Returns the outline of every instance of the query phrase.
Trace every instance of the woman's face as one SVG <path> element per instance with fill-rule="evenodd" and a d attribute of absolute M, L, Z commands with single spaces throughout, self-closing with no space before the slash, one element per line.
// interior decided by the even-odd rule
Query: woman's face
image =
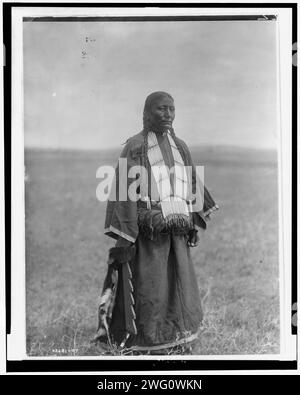
<path fill-rule="evenodd" d="M 149 117 L 150 125 L 152 130 L 158 132 L 163 132 L 169 130 L 172 126 L 173 121 L 175 117 L 175 108 L 173 100 L 166 96 L 158 99 L 152 103 L 151 108 L 149 113 Z"/>

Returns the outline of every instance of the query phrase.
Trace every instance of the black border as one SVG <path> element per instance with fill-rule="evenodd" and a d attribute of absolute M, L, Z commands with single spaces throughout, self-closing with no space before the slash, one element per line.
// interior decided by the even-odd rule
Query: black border
<path fill-rule="evenodd" d="M 189 3 L 170 4 L 166 3 L 52 3 L 3 3 L 3 41 L 5 46 L 4 88 L 4 142 L 5 196 L 5 244 L 6 250 L 5 254 L 6 308 L 6 341 L 11 329 L 11 262 L 10 258 L 11 250 L 11 33 L 11 23 L 12 9 L 19 7 L 25 8 L 30 7 L 52 7 L 101 8 L 105 7 L 116 8 L 144 7 L 167 8 L 172 7 L 181 8 L 292 8 L 293 43 L 297 42 L 297 3 L 291 3 L 203 3 L 199 4 Z M 84 372 L 91 371 L 106 372 L 110 371 L 179 370 L 276 370 L 297 370 L 297 361 L 259 360 L 145 360 L 103 360 L 89 359 L 69 360 L 65 359 L 49 360 L 36 359 L 17 361 L 7 361 L 7 342 L 6 344 L 6 366 L 7 372 L 64 372 L 79 371 Z M 293 178 L 292 189 L 292 212 L 297 219 L 297 68 L 293 66 L 292 75 L 292 161 L 292 174 Z M 297 302 L 297 223 L 295 220 L 292 224 L 292 303 Z M 144 17 L 96 18 L 90 17 L 89 20 L 117 20 L 121 21 L 134 20 L 144 21 L 149 20 L 163 21 L 186 20 L 204 20 L 203 17 L 189 17 Z M 246 16 L 204 17 L 208 20 L 245 20 Z M 41 17 L 39 18 L 24 18 L 23 21 L 45 21 L 62 20 L 62 18 Z M 251 15 L 250 19 L 255 20 L 265 16 L 259 15 Z M 80 18 L 63 18 L 65 20 L 78 21 Z M 297 328 L 292 327 L 292 333 L 297 334 Z M 266 15 L 268 19 L 275 19 L 274 16 Z"/>
<path fill-rule="evenodd" d="M 6 300 L 6 333 L 9 334 L 11 326 L 11 263 L 10 259 L 11 245 L 11 8 L 3 6 L 3 32 L 4 54 L 3 82 L 4 92 L 4 169 L 5 173 L 4 178 L 5 186 L 4 190 L 5 202 L 5 270 L 6 290 L 5 294 Z"/>
<path fill-rule="evenodd" d="M 37 17 L 33 18 L 29 17 L 24 17 L 22 22 L 52 22 L 56 21 L 71 22 L 96 22 L 100 21 L 105 22 L 107 21 L 112 22 L 116 21 L 119 22 L 134 22 L 157 21 L 171 22 L 180 21 L 237 21 L 250 20 L 257 21 L 258 19 L 267 20 L 276 20 L 276 15 L 241 15 L 227 16 L 223 16 L 137 16 L 127 17 L 123 16 L 117 17 L 50 17 Z"/>
<path fill-rule="evenodd" d="M 292 217 L 296 218 L 296 220 L 292 222 L 292 227 L 291 231 L 292 237 L 292 257 L 291 280 L 292 281 L 291 288 L 291 293 L 292 305 L 297 302 L 297 150 L 297 133 L 298 129 L 297 118 L 297 67 L 293 65 L 292 72 L 292 159 Z M 297 30 L 298 32 L 297 23 L 297 10 L 293 9 L 292 18 L 292 42 L 297 44 Z M 297 336 L 297 327 L 292 325 L 292 334 Z M 296 312 L 292 311 L 292 315 Z M 298 337 L 297 339 L 297 345 L 298 343 Z"/>
<path fill-rule="evenodd" d="M 239 371 L 244 370 L 293 370 L 297 369 L 297 361 L 252 360 L 228 360 L 226 361 L 220 360 L 141 360 L 90 360 L 38 360 L 11 361 L 7 361 L 7 372 L 54 372 L 59 371 L 63 372 L 74 371 L 80 372 L 97 371 L 107 372 L 120 371 L 150 371 L 191 370 L 199 370 L 203 371 L 218 370 L 235 370 Z"/>

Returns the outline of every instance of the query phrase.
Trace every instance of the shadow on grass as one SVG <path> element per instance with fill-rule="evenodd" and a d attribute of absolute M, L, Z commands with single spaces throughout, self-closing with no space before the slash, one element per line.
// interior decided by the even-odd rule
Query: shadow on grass
<path fill-rule="evenodd" d="M 243 297 L 233 302 L 228 300 L 224 297 L 214 298 L 209 297 L 205 304 L 205 315 L 200 330 L 199 340 L 194 343 L 192 348 L 187 348 L 187 345 L 178 346 L 156 355 L 220 355 L 257 354 L 274 354 L 279 353 L 279 315 L 276 308 L 270 308 L 267 302 L 256 307 Z M 111 348 L 103 343 L 92 341 L 96 328 L 90 326 L 90 322 L 96 322 L 96 316 L 85 316 L 75 311 L 69 311 L 52 320 L 42 334 L 35 333 L 34 328 L 28 333 L 27 342 L 27 355 L 32 356 L 121 356 L 144 355 L 154 355 L 147 352 L 138 352 L 125 347 L 121 349 L 114 344 Z"/>

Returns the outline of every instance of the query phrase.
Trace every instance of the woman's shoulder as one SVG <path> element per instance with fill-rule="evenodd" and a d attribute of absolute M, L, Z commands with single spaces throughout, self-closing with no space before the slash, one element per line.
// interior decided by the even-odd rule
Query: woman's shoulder
<path fill-rule="evenodd" d="M 176 140 L 177 144 L 178 144 L 182 147 L 181 148 L 188 152 L 190 152 L 188 145 L 185 142 L 185 141 L 180 138 L 176 136 Z"/>
<path fill-rule="evenodd" d="M 141 151 L 144 144 L 144 136 L 143 132 L 140 132 L 130 137 L 123 143 L 124 147 L 123 150 L 122 155 L 128 155 L 129 153 L 133 154 L 139 151 Z"/>
<path fill-rule="evenodd" d="M 140 132 L 130 137 L 126 140 L 124 144 L 129 146 L 130 147 L 137 146 L 135 145 L 140 145 L 144 143 L 144 136 L 143 131 Z"/>

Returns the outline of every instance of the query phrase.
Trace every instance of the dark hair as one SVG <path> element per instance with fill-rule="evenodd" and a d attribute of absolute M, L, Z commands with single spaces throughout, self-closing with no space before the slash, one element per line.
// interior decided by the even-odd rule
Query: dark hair
<path fill-rule="evenodd" d="M 165 92 L 161 91 L 157 91 L 150 94 L 146 99 L 144 107 L 143 116 L 143 127 L 144 131 L 149 131 L 149 121 L 148 116 L 151 109 L 152 104 L 159 99 L 163 97 L 167 97 L 173 101 L 174 101 L 173 97 L 169 94 Z"/>
<path fill-rule="evenodd" d="M 148 133 L 150 130 L 149 118 L 148 117 L 151 107 L 154 102 L 160 98 L 165 97 L 167 97 L 173 101 L 174 101 L 173 97 L 169 94 L 165 92 L 161 91 L 156 91 L 158 92 L 154 92 L 147 96 L 144 107 L 143 116 L 143 132 L 144 136 L 143 153 L 144 162 L 143 164 L 149 171 L 148 166 L 148 162 L 146 158 L 148 150 Z M 177 146 L 177 141 L 173 128 L 170 128 L 170 132 L 175 143 Z"/>

